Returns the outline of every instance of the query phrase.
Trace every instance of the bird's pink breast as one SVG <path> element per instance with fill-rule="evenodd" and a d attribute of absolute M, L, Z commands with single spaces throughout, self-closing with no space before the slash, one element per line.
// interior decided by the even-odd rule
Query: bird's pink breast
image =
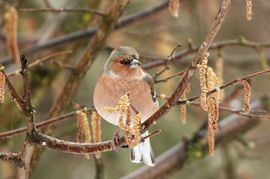
<path fill-rule="evenodd" d="M 113 107 L 117 105 L 120 97 L 126 94 L 129 94 L 129 98 L 132 106 L 136 108 L 137 111 L 141 112 L 142 116 L 142 122 L 149 118 L 159 107 L 153 102 L 152 98 L 148 84 L 141 79 L 120 78 L 120 77 L 116 78 L 112 78 L 107 75 L 102 74 L 97 82 L 94 93 L 94 104 L 97 111 L 102 118 L 115 125 L 118 125 L 118 119 L 119 115 L 116 113 L 109 113 L 103 109 L 106 107 Z M 136 114 L 132 111 L 132 118 Z"/>

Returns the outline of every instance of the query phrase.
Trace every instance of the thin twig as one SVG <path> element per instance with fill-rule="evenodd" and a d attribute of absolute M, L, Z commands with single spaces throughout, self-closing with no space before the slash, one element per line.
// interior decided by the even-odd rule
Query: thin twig
<path fill-rule="evenodd" d="M 64 50 L 66 51 L 55 52 L 43 57 L 38 59 L 33 62 L 34 63 L 29 64 L 28 68 L 32 68 L 33 67 L 41 64 L 48 60 L 49 60 L 54 57 L 56 56 L 68 54 L 70 54 L 73 52 L 70 50 Z M 8 73 L 7 76 L 13 76 L 19 74 L 20 74 L 21 70 L 22 69 L 19 69 L 15 70 L 11 72 Z"/>
<path fill-rule="evenodd" d="M 156 79 L 154 82 L 156 83 L 167 82 L 167 81 L 176 77 L 183 76 L 184 75 L 186 71 L 180 71 L 182 72 L 178 72 L 172 75 L 162 79 Z"/>
<path fill-rule="evenodd" d="M 235 114 L 249 118 L 251 118 L 261 120 L 269 120 L 270 118 L 270 114 L 257 114 L 258 112 L 260 113 L 263 111 L 252 111 L 248 112 L 248 113 L 242 110 L 237 110 L 222 106 L 219 106 L 219 110 L 224 111 L 231 112 L 229 113 Z M 191 102 L 190 104 L 194 106 L 200 107 L 200 103 L 198 102 Z"/>
<path fill-rule="evenodd" d="M 74 72 L 75 68 L 71 65 L 61 62 L 57 61 L 52 61 L 54 64 L 61 68 L 70 70 Z"/>
<path fill-rule="evenodd" d="M 168 70 L 169 70 L 170 67 L 169 67 L 171 59 L 173 59 L 174 55 L 175 51 L 176 53 L 177 48 L 181 47 L 181 46 L 179 43 L 176 47 L 175 46 L 166 60 L 166 64 L 164 68 L 161 70 L 157 72 L 156 73 L 155 77 L 153 78 L 155 82 L 157 78 L 161 75 Z"/>
<path fill-rule="evenodd" d="M 21 8 L 17 11 L 22 12 L 47 12 L 58 13 L 63 12 L 67 13 L 71 12 L 78 13 L 89 13 L 103 17 L 106 15 L 104 13 L 97 10 L 90 9 L 86 8 Z"/>
<path fill-rule="evenodd" d="M 16 90 L 11 82 L 8 77 L 6 73 L 4 72 L 6 71 L 3 71 L 4 77 L 5 75 L 5 79 L 8 89 L 9 93 L 10 93 L 13 100 L 19 109 L 20 111 L 25 112 L 23 111 L 24 105 L 24 101 L 23 99 Z"/>
<path fill-rule="evenodd" d="M 227 40 L 214 43 L 209 47 L 209 50 L 213 50 L 220 49 L 227 47 L 239 46 L 244 47 L 256 49 L 259 48 L 269 48 L 270 46 L 270 42 L 255 42 L 251 41 L 241 38 L 233 40 Z M 199 48 L 197 48 L 191 47 L 193 48 L 188 48 L 178 53 L 171 59 L 171 63 L 176 63 L 174 62 L 179 61 L 184 59 L 184 57 L 186 57 L 197 52 Z M 149 63 L 142 66 L 146 69 L 146 70 L 161 66 L 166 65 L 166 59 L 154 58 L 153 56 L 151 59 L 152 62 Z"/>

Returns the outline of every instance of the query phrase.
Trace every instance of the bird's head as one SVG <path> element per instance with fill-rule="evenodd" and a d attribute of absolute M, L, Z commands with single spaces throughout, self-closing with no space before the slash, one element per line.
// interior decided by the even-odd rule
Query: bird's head
<path fill-rule="evenodd" d="M 121 46 L 113 50 L 110 56 L 105 65 L 104 71 L 106 72 L 111 71 L 116 74 L 121 75 L 133 75 L 139 73 L 141 70 L 141 64 L 139 60 L 139 56 L 136 50 L 130 47 L 126 46 Z"/>

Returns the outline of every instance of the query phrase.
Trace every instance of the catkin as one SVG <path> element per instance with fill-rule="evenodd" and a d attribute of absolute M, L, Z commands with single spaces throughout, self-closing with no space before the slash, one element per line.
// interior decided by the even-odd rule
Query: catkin
<path fill-rule="evenodd" d="M 130 107 L 129 107 L 126 112 L 127 115 L 126 116 L 125 131 L 125 133 L 126 141 L 129 146 L 130 148 L 133 142 L 132 136 L 133 132 L 131 126 L 131 111 Z"/>
<path fill-rule="evenodd" d="M 5 76 L 3 72 L 4 68 L 3 66 L 0 66 L 1 70 L 0 68 L 0 103 L 3 103 L 4 101 L 4 99 L 5 95 L 4 97 L 5 93 Z"/>
<path fill-rule="evenodd" d="M 245 112 L 249 112 L 250 110 L 250 104 L 251 92 L 251 88 L 249 83 L 245 80 L 240 80 L 239 83 L 240 84 L 242 85 L 244 89 L 243 104 L 243 109 Z"/>
<path fill-rule="evenodd" d="M 186 125 L 184 124 L 186 124 L 187 116 L 187 109 L 185 104 L 181 105 L 180 104 L 181 118 L 182 124 Z M 180 100 L 182 100 L 186 99 L 186 92 L 185 90 L 180 98 Z"/>
<path fill-rule="evenodd" d="M 9 6 L 6 11 L 4 16 L 5 22 L 5 28 L 7 41 L 8 51 L 10 55 L 14 60 L 15 63 L 18 64 L 20 63 L 20 54 L 18 46 L 17 37 L 18 16 L 17 10 L 12 6 Z"/>
<path fill-rule="evenodd" d="M 125 130 L 124 117 L 124 116 L 129 108 L 130 107 L 130 103 L 128 95 L 123 95 L 125 96 L 121 96 L 117 105 L 118 106 L 112 107 L 105 107 L 104 110 L 105 110 L 109 113 L 113 113 L 117 112 L 119 113 L 118 126 L 121 128 L 119 129 Z"/>
<path fill-rule="evenodd" d="M 200 104 L 203 110 L 207 111 L 207 90 L 208 92 L 207 86 L 207 82 L 206 77 L 207 73 L 207 69 L 208 55 L 203 59 L 202 63 L 197 65 L 197 66 L 199 70 L 199 76 L 201 92 L 200 99 Z"/>
<path fill-rule="evenodd" d="M 123 120 L 125 111 L 122 109 L 119 111 L 119 115 L 118 126 L 121 128 L 119 129 L 125 130 L 125 129 L 124 118 Z"/>
<path fill-rule="evenodd" d="M 220 103 L 223 96 L 221 93 L 221 90 L 219 90 L 219 86 L 221 85 L 220 80 L 217 75 L 211 67 L 207 66 L 208 58 L 209 54 L 208 53 L 202 62 L 202 63 L 197 65 L 197 66 L 199 70 L 199 76 L 201 92 L 200 99 L 200 104 L 202 108 L 204 111 L 208 111 L 207 100 L 208 100 L 207 96 L 207 92 L 211 91 L 212 90 L 217 89 L 217 92 L 214 93 L 209 96 L 215 96 L 216 101 L 217 99 L 216 103 Z"/>
<path fill-rule="evenodd" d="M 224 81 L 223 77 L 224 61 L 223 54 L 220 48 L 219 50 L 218 48 L 217 53 L 217 57 L 215 67 L 215 71 L 217 76 L 219 80 L 219 84 L 220 86 L 223 85 Z M 222 100 L 224 98 L 225 94 L 224 95 L 224 90 L 221 90 L 220 93 L 220 100 Z"/>
<path fill-rule="evenodd" d="M 252 11 L 253 5 L 252 0 L 246 0 L 246 18 L 248 21 L 252 20 L 253 12 Z"/>
<path fill-rule="evenodd" d="M 141 120 L 141 113 L 139 113 L 135 115 L 133 123 L 133 131 L 134 139 L 132 143 L 132 144 L 128 147 L 133 148 L 140 143 L 141 139 L 140 130 L 141 132 L 140 128 Z"/>
<path fill-rule="evenodd" d="M 184 105 L 180 105 L 181 118 L 182 124 L 186 125 L 184 124 L 186 124 L 187 116 L 187 108 L 186 104 L 182 104 Z M 187 96 L 187 93 L 190 92 L 190 85 L 189 82 L 183 93 L 181 97 L 180 96 L 180 100 L 186 100 Z"/>
<path fill-rule="evenodd" d="M 208 102 L 208 142 L 209 154 L 212 156 L 214 156 L 215 144 L 215 134 L 218 129 L 218 123 L 217 123 L 219 116 L 218 104 L 216 102 L 217 100 L 213 97 L 209 97 Z"/>
<path fill-rule="evenodd" d="M 78 143 L 82 143 L 83 141 L 83 124 L 82 120 L 83 122 L 82 118 L 82 114 L 81 116 L 80 112 L 77 112 L 77 117 L 76 115 L 77 121 L 77 129 L 76 140 Z"/>
<path fill-rule="evenodd" d="M 91 115 L 91 119 L 92 133 L 93 140 L 95 143 L 100 142 L 101 142 L 101 132 L 102 134 L 101 127 L 101 119 L 97 112 L 93 111 Z M 97 153 L 95 154 L 96 158 L 101 158 L 101 153 Z"/>
<path fill-rule="evenodd" d="M 207 70 L 207 91 L 210 91 L 217 88 L 219 89 L 220 84 L 220 83 L 219 79 L 214 71 L 211 67 L 208 67 Z M 220 103 L 221 101 L 221 91 L 219 90 L 218 91 L 212 94 L 211 95 L 211 96 L 215 96 L 215 98 L 217 101 L 217 103 Z"/>
<path fill-rule="evenodd" d="M 136 114 L 133 120 L 133 127 L 132 124 L 131 125 L 132 121 L 131 107 L 128 95 L 123 95 L 125 96 L 120 97 L 118 104 L 114 107 L 107 107 L 103 108 L 108 112 L 111 113 L 118 112 L 119 114 L 118 125 L 121 129 L 125 131 L 125 140 L 129 147 L 132 148 L 136 146 L 140 141 L 141 140 L 140 131 L 140 127 L 141 115 L 140 113 Z M 124 117 L 126 117 L 126 121 L 124 123 Z"/>
<path fill-rule="evenodd" d="M 200 78 L 201 95 L 200 102 L 201 106 L 204 110 L 208 112 L 208 141 L 209 153 L 212 157 L 214 155 L 215 143 L 215 134 L 218 129 L 219 110 L 218 106 L 221 100 L 221 93 L 219 88 L 220 84 L 221 86 L 219 78 L 212 68 L 207 66 L 208 56 L 210 55 L 206 55 L 206 56 L 202 62 L 202 63 L 198 65 Z M 217 89 L 217 91 L 207 96 L 207 92 L 208 92 L 215 89 Z"/>
<path fill-rule="evenodd" d="M 77 138 L 77 142 L 81 143 L 83 142 L 87 143 L 91 143 L 91 133 L 90 131 L 88 119 L 86 113 L 82 111 L 78 111 L 77 114 L 77 126 L 78 130 L 76 140 Z M 87 154 L 84 156 L 88 159 L 90 159 L 90 155 Z M 83 134 L 84 136 L 84 141 L 83 138 Z"/>

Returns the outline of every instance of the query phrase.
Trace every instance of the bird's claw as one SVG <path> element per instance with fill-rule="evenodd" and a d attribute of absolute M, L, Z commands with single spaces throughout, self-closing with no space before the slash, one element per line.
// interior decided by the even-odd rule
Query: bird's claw
<path fill-rule="evenodd" d="M 120 128 L 117 128 L 117 129 L 113 138 L 113 149 L 115 152 L 118 145 L 119 147 L 120 141 L 120 137 L 121 139 L 120 134 Z"/>

